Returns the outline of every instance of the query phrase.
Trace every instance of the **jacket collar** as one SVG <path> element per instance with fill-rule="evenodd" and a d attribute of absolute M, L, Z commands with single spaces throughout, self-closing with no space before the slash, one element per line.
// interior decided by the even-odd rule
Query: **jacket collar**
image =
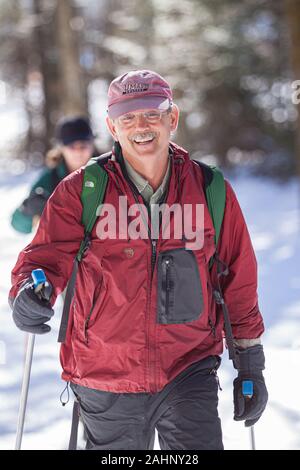
<path fill-rule="evenodd" d="M 188 151 L 171 141 L 169 143 L 169 154 L 174 163 L 180 163 L 182 167 L 186 167 L 189 161 L 190 161 Z M 120 146 L 119 142 L 115 141 L 112 148 L 112 155 L 110 161 L 112 162 L 116 162 L 117 166 L 124 172 L 125 167 L 125 174 L 127 174 L 124 162 L 124 158 L 122 152 L 121 146 Z"/>
<path fill-rule="evenodd" d="M 169 144 L 169 148 L 171 167 L 169 182 L 167 190 L 168 190 L 168 202 L 172 203 L 176 200 L 181 201 L 181 196 L 183 181 L 190 170 L 192 162 L 190 161 L 188 152 L 178 145 L 170 141 Z M 127 182 L 131 188 L 139 194 L 136 188 L 129 177 L 124 162 L 122 152 L 119 142 L 114 142 L 109 160 L 105 165 L 105 167 L 109 172 L 111 176 L 115 181 L 121 192 L 127 191 L 126 190 L 122 182 L 128 181 Z"/>

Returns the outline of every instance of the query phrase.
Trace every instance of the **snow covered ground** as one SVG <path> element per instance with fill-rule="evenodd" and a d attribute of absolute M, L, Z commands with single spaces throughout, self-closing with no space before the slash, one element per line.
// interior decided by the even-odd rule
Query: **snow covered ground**
<path fill-rule="evenodd" d="M 300 359 L 300 214 L 297 210 L 298 189 L 295 180 L 287 184 L 271 182 L 267 180 L 242 177 L 230 180 L 237 194 L 250 230 L 258 261 L 259 271 L 259 302 L 264 316 L 266 329 L 264 340 L 267 367 L 265 376 L 269 391 L 269 406 L 255 428 L 257 449 L 300 449 L 300 403 L 299 399 L 300 379 L 299 369 Z M 25 335 L 14 327 L 7 301 L 7 296 L 10 285 L 10 273 L 19 252 L 30 240 L 31 236 L 17 234 L 9 225 L 10 214 L 25 196 L 29 185 L 37 174 L 31 173 L 24 176 L 1 175 L 0 180 L 0 199 L 1 203 L 0 222 L 0 418 L 0 449 L 13 449 L 14 445 L 25 345 Z M 67 449 L 71 420 L 72 398 L 67 406 L 62 407 L 59 397 L 66 384 L 60 379 L 59 347 L 56 341 L 59 324 L 59 313 L 52 322 L 52 330 L 50 334 L 36 338 L 23 446 L 24 449 Z M 232 384 L 235 374 L 225 352 L 219 376 L 222 389 L 220 393 L 220 413 L 223 425 L 225 449 L 250 449 L 249 431 L 241 423 L 233 422 Z M 83 448 L 82 431 L 80 433 L 79 447 Z M 60 311 L 62 305 L 59 299 L 55 310 Z M 157 438 L 154 447 L 159 450 Z"/>

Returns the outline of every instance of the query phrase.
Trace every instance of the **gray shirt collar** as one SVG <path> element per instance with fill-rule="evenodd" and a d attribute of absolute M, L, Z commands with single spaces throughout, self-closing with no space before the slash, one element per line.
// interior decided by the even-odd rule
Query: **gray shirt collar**
<path fill-rule="evenodd" d="M 168 164 L 167 169 L 162 182 L 155 192 L 147 180 L 142 177 L 132 166 L 124 157 L 124 162 L 128 175 L 137 188 L 140 194 L 142 195 L 146 202 L 150 204 L 157 203 L 160 198 L 166 189 L 167 188 L 170 172 L 170 156 L 168 159 Z"/>

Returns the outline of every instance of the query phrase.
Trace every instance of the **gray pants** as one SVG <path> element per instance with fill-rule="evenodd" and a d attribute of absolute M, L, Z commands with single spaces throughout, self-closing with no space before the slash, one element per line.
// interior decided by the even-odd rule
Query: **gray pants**
<path fill-rule="evenodd" d="M 216 372 L 220 364 L 220 356 L 210 356 L 205 359 L 194 363 L 178 375 L 159 392 L 154 394 L 146 393 L 116 393 L 92 389 L 72 383 L 70 385 L 80 404 L 80 412 L 87 437 L 86 449 L 99 450 L 152 450 L 154 446 L 155 428 L 157 429 L 159 442 L 161 450 L 223 450 L 221 424 L 218 415 L 218 382 Z"/>

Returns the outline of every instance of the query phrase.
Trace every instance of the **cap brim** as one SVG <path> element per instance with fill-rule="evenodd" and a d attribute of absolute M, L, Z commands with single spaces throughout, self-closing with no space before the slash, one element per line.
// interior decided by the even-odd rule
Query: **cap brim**
<path fill-rule="evenodd" d="M 68 137 L 68 136 L 60 140 L 63 145 L 69 145 L 75 142 L 91 142 L 94 140 L 94 136 L 92 135 L 88 136 L 84 135 L 76 135 L 75 137 L 71 136 Z"/>
<path fill-rule="evenodd" d="M 108 109 L 108 114 L 109 118 L 114 119 L 124 114 L 129 112 L 134 111 L 141 109 L 154 109 L 167 110 L 170 106 L 171 102 L 170 99 L 163 96 L 145 96 L 143 97 L 130 99 L 119 102 L 111 105 Z"/>

